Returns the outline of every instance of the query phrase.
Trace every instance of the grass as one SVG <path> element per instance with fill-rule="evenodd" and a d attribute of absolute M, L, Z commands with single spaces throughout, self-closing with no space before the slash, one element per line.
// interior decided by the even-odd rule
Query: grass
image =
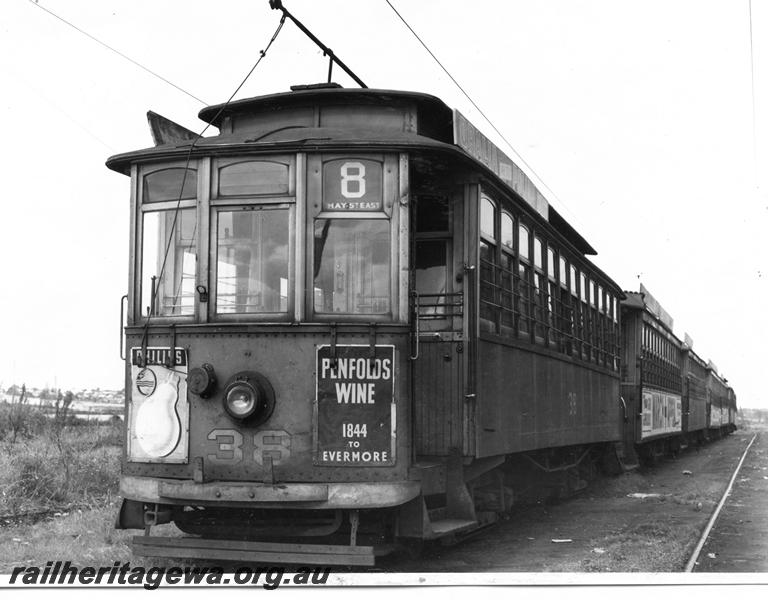
<path fill-rule="evenodd" d="M 166 564 L 163 560 L 135 557 L 131 554 L 130 540 L 135 535 L 141 535 L 140 531 L 114 529 L 115 517 L 119 504 L 114 500 L 100 507 L 87 510 L 77 509 L 34 524 L 10 528 L 0 528 L 0 573 L 9 573 L 17 566 L 44 566 L 47 561 L 70 561 L 73 566 L 111 566 L 115 561 L 128 562 L 135 566 L 152 566 Z M 153 527 L 153 535 L 178 535 L 176 528 L 172 524 Z"/>
<path fill-rule="evenodd" d="M 13 442 L 7 430 L 1 431 L 0 452 L 0 515 L 12 515 L 70 507 L 101 507 L 113 501 L 118 490 L 122 436 L 122 424 L 118 422 L 102 425 L 71 422 L 67 425 L 47 419 L 27 429 Z"/>
<path fill-rule="evenodd" d="M 141 531 L 115 529 L 115 519 L 119 504 L 118 492 L 123 425 L 119 420 L 104 424 L 79 422 L 70 418 L 57 422 L 53 419 L 42 417 L 33 409 L 11 415 L 15 418 L 22 416 L 14 443 L 12 429 L 9 425 L 9 406 L 0 405 L 0 520 L 0 553 L 0 573 L 10 573 L 13 568 L 21 566 L 43 566 L 48 561 L 69 561 L 75 566 L 110 566 L 116 561 L 129 562 L 133 565 L 148 567 L 169 562 L 157 559 L 144 559 L 132 556 L 130 540 Z M 154 526 L 153 535 L 180 535 L 174 525 Z M 31 512 L 50 512 L 40 520 L 16 518 Z"/>
<path fill-rule="evenodd" d="M 100 508 L 84 511 L 80 509 L 35 524 L 0 530 L 0 572 L 7 573 L 17 566 L 44 565 L 46 561 L 69 561 L 77 565 L 109 565 L 115 560 L 127 561 L 132 558 L 128 543 L 133 532 L 114 530 L 114 522 L 117 504 L 113 501 Z"/>

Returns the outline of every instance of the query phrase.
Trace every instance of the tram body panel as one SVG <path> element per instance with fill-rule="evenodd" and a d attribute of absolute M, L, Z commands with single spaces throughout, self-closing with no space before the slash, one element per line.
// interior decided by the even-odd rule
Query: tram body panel
<path fill-rule="evenodd" d="M 703 431 L 707 426 L 706 364 L 690 348 L 685 351 L 684 372 L 684 394 L 686 401 L 683 423 L 683 431 L 690 433 Z"/>
<path fill-rule="evenodd" d="M 317 422 L 318 347 L 327 346 L 328 334 L 274 332 L 257 334 L 241 333 L 200 333 L 189 335 L 180 332 L 176 337 L 176 346 L 187 349 L 189 363 L 194 365 L 213 364 L 219 384 L 215 392 L 207 399 L 188 392 L 189 414 L 188 460 L 182 463 L 147 462 L 126 457 L 123 468 L 125 475 L 193 479 L 196 459 L 202 459 L 204 480 L 213 481 L 274 481 L 297 482 L 358 481 L 393 481 L 406 479 L 410 460 L 410 426 L 409 422 L 408 359 L 409 348 L 407 336 L 378 332 L 376 344 L 379 357 L 384 356 L 386 346 L 394 346 L 394 362 L 391 366 L 395 397 L 389 398 L 383 394 L 379 401 L 386 402 L 381 426 L 391 429 L 392 440 L 369 448 L 365 437 L 373 434 L 371 423 L 355 417 L 363 407 L 350 403 L 356 399 L 347 397 L 345 408 L 349 418 L 343 422 Z M 237 420 L 222 409 L 225 386 L 237 373 L 254 371 L 265 377 L 274 389 L 274 409 L 266 422 L 254 424 Z M 339 452 L 338 446 L 347 442 L 356 444 L 358 455 L 341 465 L 335 459 L 323 460 L 324 449 L 315 445 L 319 430 L 332 426 L 339 431 L 320 431 L 327 439 L 337 438 L 331 452 Z M 370 336 L 339 333 L 337 342 L 339 351 L 351 344 L 361 351 L 358 355 L 368 357 Z M 161 347 L 168 344 L 168 336 L 149 336 L 148 347 Z M 129 348 L 141 348 L 141 336 L 128 336 Z M 347 423 L 368 426 L 363 434 L 358 426 L 345 433 L 341 426 Z M 132 395 L 137 393 L 134 381 L 130 388 Z M 388 415 L 394 415 L 395 422 L 386 420 Z"/>
<path fill-rule="evenodd" d="M 419 349 L 419 357 L 414 361 L 413 370 L 414 426 L 414 450 L 417 455 L 426 456 L 447 456 L 458 448 L 465 455 L 470 455 L 464 443 L 473 435 L 471 416 L 465 395 L 466 383 L 466 344 L 459 341 L 438 341 L 434 339 L 420 340 Z"/>
<path fill-rule="evenodd" d="M 567 360 L 496 342 L 481 339 L 479 345 L 477 416 L 477 453 L 478 457 L 514 453 L 547 448 L 621 440 L 619 400 L 617 375 L 583 366 Z"/>

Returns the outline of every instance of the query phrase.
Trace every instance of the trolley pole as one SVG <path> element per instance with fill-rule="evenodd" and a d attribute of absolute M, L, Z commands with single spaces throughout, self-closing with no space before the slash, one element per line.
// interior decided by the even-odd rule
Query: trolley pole
<path fill-rule="evenodd" d="M 330 80 L 331 67 L 334 61 L 337 64 L 359 85 L 363 88 L 369 87 L 358 77 L 334 54 L 332 50 L 325 45 L 314 35 L 299 21 L 283 6 L 282 0 L 269 0 L 270 7 L 273 9 L 278 9 L 282 11 L 285 17 L 289 18 L 304 33 L 323 51 L 324 55 L 329 56 L 331 63 L 329 67 L 329 78 Z"/>

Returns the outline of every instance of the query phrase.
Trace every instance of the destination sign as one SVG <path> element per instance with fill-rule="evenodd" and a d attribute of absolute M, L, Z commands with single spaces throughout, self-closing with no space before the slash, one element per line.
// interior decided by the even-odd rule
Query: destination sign
<path fill-rule="evenodd" d="M 383 205 L 382 164 L 373 160 L 361 159 L 340 159 L 326 162 L 323 167 L 323 192 L 322 199 L 323 211 L 336 212 L 371 212 L 382 211 Z"/>
<path fill-rule="evenodd" d="M 331 346 L 320 346 L 317 350 L 316 376 L 317 380 L 316 397 L 315 464 L 333 466 L 389 466 L 395 463 L 395 429 L 396 417 L 394 389 L 394 345 L 377 345 L 374 359 L 370 357 L 370 346 L 340 345 L 335 347 L 336 357 L 332 355 Z"/>

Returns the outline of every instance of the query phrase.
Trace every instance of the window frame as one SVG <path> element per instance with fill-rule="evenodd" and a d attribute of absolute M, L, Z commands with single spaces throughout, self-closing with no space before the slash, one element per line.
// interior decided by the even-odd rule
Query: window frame
<path fill-rule="evenodd" d="M 397 199 L 400 192 L 403 163 L 400 155 L 391 153 L 379 154 L 367 152 L 328 153 L 308 155 L 306 161 L 306 198 L 303 219 L 304 236 L 303 277 L 304 284 L 303 297 L 303 323 L 403 323 L 409 316 L 401 301 L 402 285 L 399 275 L 401 261 L 405 259 L 409 242 L 400 235 L 401 208 Z M 314 228 L 316 219 L 342 219 L 387 220 L 389 224 L 390 262 L 390 310 L 387 314 L 321 313 L 315 311 L 314 300 L 314 263 L 315 259 Z M 326 163 L 343 159 L 381 162 L 382 168 L 382 210 L 377 212 L 353 211 L 323 211 L 323 170 Z"/>
<path fill-rule="evenodd" d="M 453 294 L 457 291 L 454 272 L 454 206 L 450 195 L 432 192 L 424 194 L 415 191 L 412 197 L 416 204 L 413 214 L 412 228 L 413 252 L 418 254 L 417 247 L 420 243 L 441 242 L 445 244 L 446 277 L 445 302 L 454 297 Z M 447 209 L 447 228 L 424 230 L 419 229 L 418 204 L 424 198 L 443 202 Z M 420 331 L 455 331 L 458 327 L 463 314 L 463 305 L 460 309 L 462 316 L 455 314 L 450 307 L 444 306 L 442 310 L 443 318 L 435 317 L 439 312 L 439 306 L 434 308 L 434 313 L 427 318 L 420 317 L 419 327 Z M 416 256 L 411 256 L 410 261 L 413 274 L 412 285 L 415 292 L 420 292 L 416 285 Z"/>
<path fill-rule="evenodd" d="M 498 276 L 499 260 L 500 205 L 499 201 L 481 189 L 479 196 L 478 243 L 479 295 L 478 311 L 480 331 L 497 334 L 500 332 L 501 312 Z M 485 206 L 491 206 L 492 232 L 483 230 L 484 212 Z M 489 261 L 484 261 L 481 249 L 484 244 L 489 247 Z M 485 285 L 490 287 L 490 299 L 483 297 Z M 483 277 L 484 269 L 490 269 L 490 278 L 487 282 Z M 490 263 L 484 266 L 484 262 Z"/>
<path fill-rule="evenodd" d="M 295 306 L 295 295 L 296 231 L 296 205 L 295 200 L 289 201 L 284 197 L 282 202 L 261 202 L 259 198 L 239 198 L 226 203 L 218 202 L 211 205 L 209 213 L 209 281 L 208 289 L 209 295 L 209 319 L 214 322 L 285 322 L 294 320 Z M 252 312 L 232 313 L 218 312 L 217 300 L 218 294 L 218 229 L 220 213 L 227 212 L 249 211 L 249 206 L 251 211 L 257 210 L 288 210 L 288 262 L 287 273 L 288 277 L 287 308 L 285 312 Z"/>
<path fill-rule="evenodd" d="M 296 195 L 296 155 L 241 155 L 229 157 L 215 157 L 211 158 L 210 175 L 210 200 L 211 206 L 222 204 L 238 204 L 242 201 L 249 203 L 256 202 L 265 204 L 287 202 L 286 198 L 292 198 L 295 203 Z M 249 162 L 263 162 L 281 164 L 288 167 L 288 189 L 286 193 L 280 194 L 273 193 L 257 194 L 221 194 L 220 185 L 221 171 L 229 166 Z"/>
<path fill-rule="evenodd" d="M 495 281 L 498 285 L 496 300 L 499 325 L 492 328 L 478 325 L 479 334 L 524 342 L 548 349 L 586 366 L 616 372 L 620 370 L 618 339 L 618 289 L 584 258 L 556 237 L 508 200 L 503 194 L 481 184 L 478 191 L 476 225 L 477 245 L 478 291 L 488 276 L 480 276 L 481 267 L 491 266 L 480 261 L 480 246 L 484 243 L 488 245 L 495 269 Z M 516 322 L 514 329 L 501 321 L 504 314 L 504 261 L 507 256 L 514 260 L 514 315 Z M 482 211 L 486 199 L 494 208 L 494 234 L 482 230 Z M 513 222 L 514 248 L 501 242 L 502 219 L 506 216 Z M 490 294 L 486 293 L 485 301 L 479 293 L 476 311 L 481 312 L 483 303 L 491 303 Z M 484 312 L 483 323 L 492 322 Z M 489 221 L 486 216 L 486 230 Z"/>
<path fill-rule="evenodd" d="M 517 225 L 519 221 L 512 212 L 502 206 L 499 215 L 499 267 L 500 285 L 499 289 L 500 299 L 500 332 L 505 337 L 518 337 L 518 323 L 520 315 L 516 302 L 516 281 L 518 274 L 518 261 L 516 248 L 518 239 Z M 510 220 L 512 237 L 510 245 L 503 242 L 502 230 L 502 223 L 506 217 Z M 510 284 L 508 289 L 504 287 L 504 282 L 507 277 Z M 509 302 L 508 306 L 504 305 L 507 297 Z M 508 312 L 509 322 L 504 319 Z M 505 262 L 509 263 L 509 268 L 505 267 Z"/>
<path fill-rule="evenodd" d="M 208 229 L 206 258 L 208 262 L 205 272 L 207 280 L 198 282 L 207 288 L 209 299 L 205 312 L 201 317 L 200 322 L 289 322 L 295 320 L 296 306 L 296 256 L 300 249 L 297 243 L 297 220 L 298 207 L 297 171 L 301 155 L 293 154 L 240 154 L 226 157 L 210 157 L 207 172 L 209 183 L 205 188 L 208 195 L 203 199 L 201 210 L 205 214 L 206 224 Z M 289 207 L 288 268 L 288 310 L 284 313 L 217 313 L 218 235 L 219 212 L 254 209 L 262 205 L 265 210 Z M 220 195 L 220 171 L 226 167 L 245 162 L 270 162 L 288 165 L 288 194 L 258 194 Z"/>
<path fill-rule="evenodd" d="M 131 279 L 133 306 L 131 312 L 133 316 L 133 325 L 144 324 L 148 322 L 159 324 L 176 323 L 197 323 L 199 307 L 199 295 L 195 293 L 192 314 L 174 315 L 166 315 L 154 314 L 145 317 L 142 312 L 143 279 L 144 217 L 145 213 L 165 212 L 188 209 L 196 210 L 196 251 L 195 286 L 199 285 L 201 270 L 201 260 L 203 247 L 204 229 L 199 208 L 201 199 L 205 192 L 204 187 L 205 180 L 204 161 L 198 160 L 142 164 L 135 167 L 135 181 L 133 187 L 135 198 L 134 219 L 135 229 L 132 236 L 133 252 Z M 196 173 L 197 185 L 195 198 L 189 199 L 145 202 L 145 178 L 153 174 L 162 171 L 177 168 L 190 170 Z"/>

